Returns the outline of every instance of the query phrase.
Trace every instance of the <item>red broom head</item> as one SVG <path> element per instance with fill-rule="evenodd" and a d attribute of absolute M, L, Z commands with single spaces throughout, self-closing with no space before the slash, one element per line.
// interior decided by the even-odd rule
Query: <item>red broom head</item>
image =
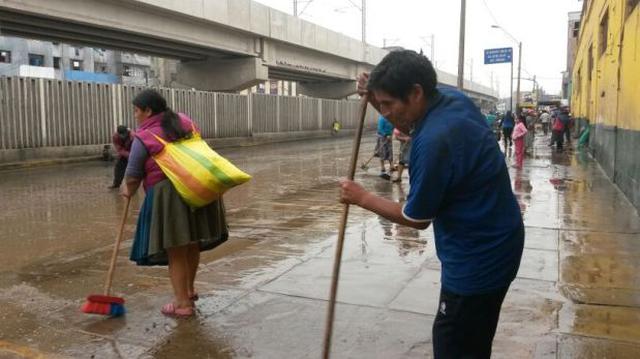
<path fill-rule="evenodd" d="M 124 298 L 106 296 L 100 295 L 90 295 L 87 299 L 87 301 L 82 305 L 81 310 L 82 312 L 90 314 L 94 314 L 114 316 L 119 316 L 125 314 L 124 303 Z"/>
<path fill-rule="evenodd" d="M 90 295 L 86 298 L 88 302 L 102 303 L 109 304 L 119 304 L 123 305 L 125 303 L 124 299 L 120 297 L 101 295 Z"/>

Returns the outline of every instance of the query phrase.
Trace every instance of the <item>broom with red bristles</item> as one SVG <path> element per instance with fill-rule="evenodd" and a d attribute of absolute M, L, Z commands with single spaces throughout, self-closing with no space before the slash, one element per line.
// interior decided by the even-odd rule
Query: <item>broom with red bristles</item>
<path fill-rule="evenodd" d="M 110 292 L 115 269 L 117 256 L 122 239 L 130 202 L 130 198 L 127 198 L 118 234 L 114 247 L 108 272 L 103 294 L 101 295 L 97 294 L 89 295 L 86 301 L 81 308 L 82 312 L 90 314 L 96 314 L 112 316 L 119 316 L 125 314 L 124 299 L 120 297 L 110 296 Z"/>

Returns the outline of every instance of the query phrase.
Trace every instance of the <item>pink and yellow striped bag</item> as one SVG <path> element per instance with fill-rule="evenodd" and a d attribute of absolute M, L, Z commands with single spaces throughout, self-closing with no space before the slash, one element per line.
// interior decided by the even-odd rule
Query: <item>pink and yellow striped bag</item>
<path fill-rule="evenodd" d="M 155 134 L 151 134 L 163 145 L 163 149 L 152 157 L 172 183 L 185 202 L 191 206 L 196 208 L 205 206 L 220 198 L 224 192 L 251 179 L 250 175 L 240 170 L 230 162 L 211 149 L 194 128 L 192 137 L 172 142 L 168 142 Z"/>

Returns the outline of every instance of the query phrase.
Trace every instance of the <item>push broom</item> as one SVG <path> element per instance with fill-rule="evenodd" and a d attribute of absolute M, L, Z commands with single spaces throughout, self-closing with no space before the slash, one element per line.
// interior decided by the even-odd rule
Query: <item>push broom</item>
<path fill-rule="evenodd" d="M 323 355 L 323 359 L 328 359 L 330 355 L 336 300 L 342 253 L 347 222 L 349 211 L 349 204 L 344 204 L 338 236 L 334 261 L 333 271 L 331 285 L 329 304 L 326 320 Z M 368 102 L 368 96 L 364 95 L 361 100 L 359 112 L 359 122 L 352 150 L 348 179 L 353 181 L 357 165 L 357 160 L 361 141 Z"/>
<path fill-rule="evenodd" d="M 111 289 L 113 277 L 115 271 L 117 256 L 122 239 L 131 199 L 127 198 L 118 233 L 112 254 L 111 260 L 104 289 L 103 294 L 93 294 L 88 296 L 85 303 L 81 307 L 82 312 L 90 314 L 96 314 L 112 316 L 119 316 L 125 314 L 124 302 L 125 302 L 123 298 L 109 295 Z"/>

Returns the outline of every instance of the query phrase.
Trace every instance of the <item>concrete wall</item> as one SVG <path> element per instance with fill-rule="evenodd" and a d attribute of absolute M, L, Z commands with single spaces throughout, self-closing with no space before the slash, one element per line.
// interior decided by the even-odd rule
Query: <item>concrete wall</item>
<path fill-rule="evenodd" d="M 0 77 L 0 163 L 37 159 L 56 155 L 69 156 L 73 155 L 84 156 L 88 153 L 100 154 L 95 149 L 111 142 L 111 136 L 118 124 L 123 124 L 135 129 L 131 99 L 146 87 L 12 77 Z M 299 136 L 305 133 L 320 132 L 329 133 L 333 119 L 339 120 L 345 129 L 354 129 L 357 123 L 358 101 L 340 101 L 309 98 L 252 94 L 248 96 L 243 95 L 178 89 L 158 88 L 173 109 L 189 114 L 200 127 L 203 137 L 208 139 L 245 138 L 265 136 Z M 376 123 L 376 111 L 370 108 L 367 115 L 367 127 L 372 128 Z"/>
<path fill-rule="evenodd" d="M 631 7 L 626 0 L 591 0 L 586 3 L 583 10 L 579 41 L 572 75 L 573 79 L 572 110 L 575 116 L 589 120 L 592 127 L 590 145 L 596 158 L 605 171 L 636 206 L 640 209 L 640 162 L 637 155 L 640 142 L 640 103 L 637 99 L 640 92 L 640 42 L 640 6 Z M 608 27 L 603 26 L 607 17 Z"/>

